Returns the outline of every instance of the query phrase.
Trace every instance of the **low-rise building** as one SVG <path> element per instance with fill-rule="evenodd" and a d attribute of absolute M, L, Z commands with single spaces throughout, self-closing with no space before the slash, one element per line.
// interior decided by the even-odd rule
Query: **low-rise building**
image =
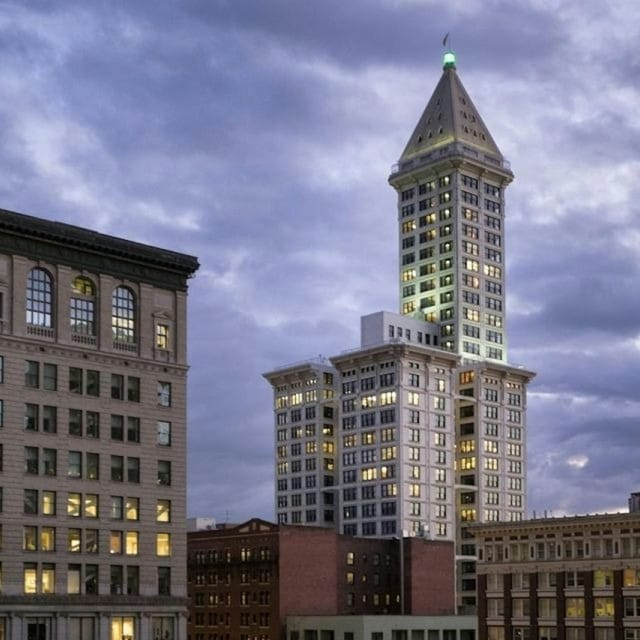
<path fill-rule="evenodd" d="M 640 640 L 640 512 L 536 519 L 518 522 L 483 524 L 472 527 L 478 543 L 478 631 L 480 640 Z"/>
<path fill-rule="evenodd" d="M 450 615 L 455 610 L 454 571 L 454 546 L 452 542 L 432 541 L 420 538 L 390 539 L 360 538 L 338 534 L 324 527 L 278 525 L 255 518 L 241 525 L 188 533 L 188 590 L 191 600 L 189 634 L 191 640 L 214 640 L 239 639 L 279 640 L 286 629 L 286 617 L 291 616 L 322 616 L 379 614 Z"/>
<path fill-rule="evenodd" d="M 362 616 L 292 616 L 287 619 L 287 631 L 286 640 L 474 640 L 476 636 L 476 617 L 459 615 L 453 616 L 378 616 L 364 615 Z"/>

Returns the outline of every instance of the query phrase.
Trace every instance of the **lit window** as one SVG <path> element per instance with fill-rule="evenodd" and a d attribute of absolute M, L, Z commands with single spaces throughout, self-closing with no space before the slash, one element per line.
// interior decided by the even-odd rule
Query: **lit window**
<path fill-rule="evenodd" d="M 126 539 L 126 545 L 125 547 L 127 555 L 138 555 L 138 532 L 134 531 L 127 531 L 125 539 Z"/>
<path fill-rule="evenodd" d="M 139 498 L 129 497 L 126 500 L 126 519 L 132 521 L 137 521 L 139 518 Z"/>
<path fill-rule="evenodd" d="M 81 529 L 75 528 L 69 528 L 67 538 L 67 548 L 68 552 L 75 553 L 80 553 L 82 549 L 81 542 Z"/>
<path fill-rule="evenodd" d="M 70 324 L 72 333 L 81 334 L 91 336 L 95 336 L 95 287 L 93 283 L 89 278 L 83 276 L 79 276 L 73 281 L 72 288 L 73 295 L 70 299 Z"/>
<path fill-rule="evenodd" d="M 156 554 L 159 556 L 171 556 L 171 535 L 168 533 L 156 533 Z"/>
<path fill-rule="evenodd" d="M 157 502 L 156 520 L 159 522 L 171 522 L 171 501 L 164 499 L 159 499 Z"/>
<path fill-rule="evenodd" d="M 156 324 L 156 348 L 165 350 L 169 350 L 169 326 L 165 324 Z"/>
<path fill-rule="evenodd" d="M 136 340 L 135 321 L 135 303 L 134 296 L 131 290 L 122 286 L 115 289 L 112 296 L 112 331 L 114 341 L 124 343 L 134 344 Z"/>
<path fill-rule="evenodd" d="M 90 518 L 98 518 L 98 496 L 95 494 L 85 494 L 84 503 L 84 513 L 85 517 Z"/>
<path fill-rule="evenodd" d="M 23 566 L 23 586 L 25 594 L 33 594 L 37 593 L 37 565 L 34 563 L 25 563 Z"/>

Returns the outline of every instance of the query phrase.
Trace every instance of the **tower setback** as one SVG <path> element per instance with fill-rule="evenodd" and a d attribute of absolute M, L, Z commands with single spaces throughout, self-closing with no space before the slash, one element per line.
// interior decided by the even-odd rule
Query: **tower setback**
<path fill-rule="evenodd" d="M 535 373 L 508 363 L 505 315 L 504 230 L 505 190 L 514 176 L 456 73 L 454 53 L 447 52 L 442 76 L 389 179 L 398 196 L 400 314 L 383 311 L 361 317 L 361 348 L 318 362 L 301 363 L 264 374 L 274 389 L 276 468 L 276 514 L 280 524 L 321 524 L 353 536 L 414 537 L 456 541 L 456 581 L 459 612 L 470 612 L 475 605 L 475 571 L 476 549 L 472 523 L 522 520 L 526 511 L 526 386 Z M 319 396 L 306 396 L 303 390 L 321 380 L 332 382 L 321 391 L 332 416 L 323 423 L 323 441 L 318 441 L 318 410 L 311 407 Z"/>

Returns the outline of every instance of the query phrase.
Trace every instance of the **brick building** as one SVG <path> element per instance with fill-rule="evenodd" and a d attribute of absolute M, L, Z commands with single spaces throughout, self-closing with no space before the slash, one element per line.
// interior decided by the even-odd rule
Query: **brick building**
<path fill-rule="evenodd" d="M 478 540 L 478 636 L 480 640 L 621 640 L 640 640 L 640 512 L 536 519 L 519 522 L 475 525 L 474 530 Z"/>
<path fill-rule="evenodd" d="M 382 614 L 449 615 L 455 611 L 453 564 L 454 560 L 453 542 L 431 541 L 419 538 L 391 539 L 359 538 L 341 535 L 322 527 L 276 525 L 257 518 L 240 525 L 188 533 L 188 590 L 191 602 L 188 632 L 190 640 L 280 640 L 286 617 L 293 615 L 351 615 Z M 402 554 L 405 562 L 397 562 Z"/>

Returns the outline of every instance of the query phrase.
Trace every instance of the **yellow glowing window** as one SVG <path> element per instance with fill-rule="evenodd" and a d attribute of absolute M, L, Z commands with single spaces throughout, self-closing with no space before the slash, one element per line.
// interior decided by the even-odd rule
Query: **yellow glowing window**
<path fill-rule="evenodd" d="M 156 520 L 159 522 L 171 522 L 171 501 L 162 499 L 157 501 Z"/>
<path fill-rule="evenodd" d="M 475 451 L 475 441 L 473 440 L 464 440 L 460 442 L 460 452 L 463 453 L 471 453 Z"/>
<path fill-rule="evenodd" d="M 37 570 L 35 564 L 28 564 L 24 565 L 23 574 L 24 589 L 24 593 L 37 593 Z"/>
<path fill-rule="evenodd" d="M 383 447 L 381 450 L 381 460 L 394 460 L 396 457 L 396 446 L 391 446 L 389 447 Z"/>
<path fill-rule="evenodd" d="M 371 395 L 367 396 L 363 396 L 361 399 L 361 404 L 362 408 L 371 408 L 376 406 L 376 400 L 377 400 L 375 395 Z"/>
<path fill-rule="evenodd" d="M 364 481 L 368 481 L 375 480 L 377 477 L 377 469 L 372 467 L 373 468 L 366 468 L 362 469 L 361 474 L 362 480 Z"/>
<path fill-rule="evenodd" d="M 380 394 L 380 405 L 385 406 L 390 404 L 394 404 L 396 401 L 396 391 L 390 391 L 388 392 L 384 392 Z"/>
<path fill-rule="evenodd" d="M 406 282 L 411 280 L 415 278 L 416 276 L 416 269 L 412 268 L 403 271 L 402 274 L 401 278 L 403 282 Z"/>
<path fill-rule="evenodd" d="M 584 618 L 585 607 L 584 604 L 584 598 L 566 598 L 566 617 L 575 618 Z"/>
<path fill-rule="evenodd" d="M 67 547 L 68 551 L 73 553 L 77 553 L 81 552 L 81 530 L 76 528 L 68 529 L 68 542 Z"/>
<path fill-rule="evenodd" d="M 469 521 L 475 521 L 476 517 L 476 510 L 474 509 L 462 509 L 460 513 L 460 517 L 462 521 L 468 522 Z"/>
<path fill-rule="evenodd" d="M 42 491 L 42 511 L 43 515 L 55 515 L 56 511 L 56 493 L 53 491 Z"/>
<path fill-rule="evenodd" d="M 139 519 L 139 498 L 127 498 L 126 503 L 126 516 L 127 520 L 136 521 Z"/>
<path fill-rule="evenodd" d="M 111 619 L 111 640 L 136 640 L 136 637 L 134 633 L 134 617 L 115 617 Z"/>
<path fill-rule="evenodd" d="M 623 576 L 623 583 L 625 587 L 629 587 L 636 586 L 640 585 L 640 570 L 634 569 L 625 569 Z"/>
<path fill-rule="evenodd" d="M 407 400 L 408 404 L 414 406 L 418 406 L 419 404 L 419 400 L 420 396 L 419 393 L 415 392 L 408 392 L 407 395 Z"/>
<path fill-rule="evenodd" d="M 82 501 L 80 493 L 69 493 L 67 503 L 67 513 L 69 516 L 78 517 L 81 515 L 81 501 Z"/>
<path fill-rule="evenodd" d="M 402 309 L 402 313 L 405 315 L 412 313 L 416 310 L 416 305 L 414 301 L 409 301 L 411 302 L 407 302 L 403 303 Z"/>
<path fill-rule="evenodd" d="M 169 326 L 165 324 L 156 324 L 156 348 L 165 350 L 169 350 Z"/>
<path fill-rule="evenodd" d="M 469 259 L 465 259 L 464 262 L 464 268 L 470 271 L 478 272 L 479 270 L 479 262 L 476 260 Z"/>
<path fill-rule="evenodd" d="M 460 459 L 460 470 L 472 470 L 476 468 L 476 458 L 473 456 Z"/>
<path fill-rule="evenodd" d="M 156 536 L 156 554 L 159 556 L 171 556 L 171 537 L 169 533 L 158 533 Z"/>
<path fill-rule="evenodd" d="M 42 569 L 41 578 L 41 585 L 42 593 L 47 594 L 55 593 L 55 572 L 54 565 L 44 564 Z"/>
<path fill-rule="evenodd" d="M 87 296 L 95 296 L 95 287 L 93 283 L 89 278 L 83 276 L 79 276 L 74 279 L 72 285 L 72 289 L 74 293 Z"/>
<path fill-rule="evenodd" d="M 85 494 L 84 507 L 85 505 L 85 517 L 98 518 L 98 496 L 94 494 Z"/>
<path fill-rule="evenodd" d="M 55 528 L 51 527 L 42 527 L 40 534 L 40 547 L 41 551 L 55 551 Z"/>
<path fill-rule="evenodd" d="M 138 555 L 138 543 L 139 537 L 138 532 L 134 531 L 127 531 L 125 538 L 126 543 L 125 545 L 126 555 Z"/>
<path fill-rule="evenodd" d="M 614 603 L 613 598 L 609 597 L 604 598 L 602 597 L 595 598 L 595 604 L 594 611 L 596 617 L 614 617 Z"/>

